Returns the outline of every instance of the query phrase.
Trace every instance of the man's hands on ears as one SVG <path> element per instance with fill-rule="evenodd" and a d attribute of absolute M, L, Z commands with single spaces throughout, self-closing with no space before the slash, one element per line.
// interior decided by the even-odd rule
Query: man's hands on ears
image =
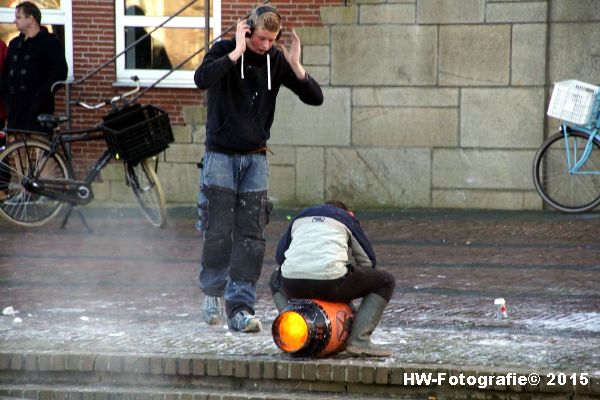
<path fill-rule="evenodd" d="M 229 54 L 229 58 L 234 62 L 238 60 L 246 50 L 246 34 L 250 34 L 250 28 L 248 24 L 247 25 L 247 20 L 238 19 L 235 36 L 236 46 L 234 50 Z"/>
<path fill-rule="evenodd" d="M 298 79 L 306 79 L 306 73 L 300 61 L 301 57 L 301 44 L 299 36 L 296 33 L 292 28 L 291 33 L 292 42 L 289 51 L 283 44 L 277 44 L 277 48 L 283 52 L 285 58 L 288 62 L 294 71 Z"/>
<path fill-rule="evenodd" d="M 301 57 L 301 40 L 293 28 L 291 31 L 291 45 L 289 51 L 283 44 L 276 44 L 278 49 L 283 52 L 285 58 L 295 73 L 298 79 L 302 80 L 306 78 L 306 72 L 300 61 Z M 231 60 L 235 62 L 239 59 L 246 50 L 246 35 L 250 33 L 250 28 L 246 20 L 238 19 L 235 36 L 236 46 L 234 50 L 228 55 Z"/>

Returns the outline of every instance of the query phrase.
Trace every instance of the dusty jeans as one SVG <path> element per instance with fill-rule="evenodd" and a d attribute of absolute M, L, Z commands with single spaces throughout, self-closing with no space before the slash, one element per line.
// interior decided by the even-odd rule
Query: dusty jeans
<path fill-rule="evenodd" d="M 266 155 L 262 153 L 242 154 L 226 154 L 207 151 L 204 156 L 200 182 L 200 191 L 198 199 L 199 217 L 197 227 L 203 234 L 204 238 L 199 279 L 201 288 L 205 294 L 212 296 L 224 296 L 228 319 L 240 309 L 244 308 L 254 314 L 254 305 L 256 301 L 256 283 L 260 276 L 265 250 L 264 230 L 267 220 L 270 204 L 267 197 L 269 170 Z"/>

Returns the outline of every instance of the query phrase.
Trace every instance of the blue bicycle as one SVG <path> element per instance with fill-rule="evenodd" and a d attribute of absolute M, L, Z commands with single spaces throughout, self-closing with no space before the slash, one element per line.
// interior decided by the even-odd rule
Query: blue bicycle
<path fill-rule="evenodd" d="M 600 120 L 600 87 L 574 80 L 556 82 L 548 110 L 548 115 L 561 120 L 560 130 L 545 140 L 536 153 L 533 163 L 533 178 L 536 189 L 545 203 L 557 210 L 566 213 L 578 213 L 591 210 L 600 205 L 600 138 L 599 134 Z"/>

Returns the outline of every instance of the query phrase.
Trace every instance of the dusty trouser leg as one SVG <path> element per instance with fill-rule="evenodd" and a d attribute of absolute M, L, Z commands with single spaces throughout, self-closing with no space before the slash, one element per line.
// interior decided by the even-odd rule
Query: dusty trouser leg
<path fill-rule="evenodd" d="M 256 283 L 260 276 L 265 249 L 264 228 L 266 224 L 270 204 L 267 197 L 269 171 L 267 158 L 264 152 L 239 155 L 235 160 L 240 160 L 236 167 L 235 179 L 237 190 L 234 227 L 232 235 L 233 241 L 231 257 L 229 267 L 229 279 L 225 288 L 226 311 L 228 319 L 228 326 L 233 330 L 245 332 L 259 332 L 262 328 L 260 319 L 255 316 L 256 288 Z"/>
<path fill-rule="evenodd" d="M 265 243 L 264 232 L 268 202 L 266 191 L 238 193 L 236 205 L 232 252 L 229 267 L 230 280 L 227 284 L 225 295 L 227 317 L 231 318 L 241 307 L 247 310 L 254 315 L 254 306 L 256 299 L 256 285 L 261 273 L 265 249 Z"/>
<path fill-rule="evenodd" d="M 198 199 L 198 207 L 199 217 L 196 228 L 202 233 L 204 240 L 201 261 L 200 286 L 206 296 L 222 296 L 227 279 L 232 240 L 231 236 L 233 229 L 236 194 L 236 189 L 234 181 L 234 176 L 236 168 L 234 160 L 230 155 L 210 151 L 206 151 L 201 164 L 200 189 Z"/>
<path fill-rule="evenodd" d="M 202 305 L 202 316 L 204 321 L 210 325 L 216 325 L 221 323 L 221 301 L 227 281 L 229 264 L 232 245 L 232 233 L 234 217 L 235 193 L 229 189 L 209 186 L 202 189 L 201 201 L 199 205 L 200 211 L 200 219 L 199 224 L 202 228 L 204 240 L 201 259 L 200 286 L 205 295 Z"/>
<path fill-rule="evenodd" d="M 206 203 L 200 205 L 203 210 L 204 227 L 203 234 L 204 239 L 201 260 L 200 285 L 205 294 L 212 296 L 222 296 L 226 282 L 232 247 L 232 233 L 234 221 L 235 193 L 231 190 L 213 186 L 202 188 L 207 200 Z"/>

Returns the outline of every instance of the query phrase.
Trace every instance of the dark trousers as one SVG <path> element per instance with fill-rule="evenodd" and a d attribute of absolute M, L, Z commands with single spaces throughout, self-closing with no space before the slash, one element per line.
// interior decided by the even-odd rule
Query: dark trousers
<path fill-rule="evenodd" d="M 317 299 L 334 302 L 349 302 L 355 299 L 364 297 L 369 294 L 375 293 L 389 301 L 393 294 L 395 287 L 395 279 L 393 275 L 386 271 L 374 268 L 358 267 L 348 266 L 348 273 L 343 277 L 338 279 L 328 280 L 298 279 L 288 279 L 281 276 L 279 269 L 275 270 L 271 276 L 270 285 L 272 293 L 280 291 L 289 299 L 298 298 Z"/>
<path fill-rule="evenodd" d="M 8 189 L 8 185 L 10 181 L 10 171 L 8 167 L 4 163 L 0 163 L 0 191 L 4 191 Z M 0 119 L 0 129 L 3 129 L 5 125 L 5 121 L 4 119 Z M 0 143 L 0 149 L 4 150 L 3 149 L 3 145 L 4 147 L 8 142 L 6 137 L 5 139 L 6 143 Z"/>

